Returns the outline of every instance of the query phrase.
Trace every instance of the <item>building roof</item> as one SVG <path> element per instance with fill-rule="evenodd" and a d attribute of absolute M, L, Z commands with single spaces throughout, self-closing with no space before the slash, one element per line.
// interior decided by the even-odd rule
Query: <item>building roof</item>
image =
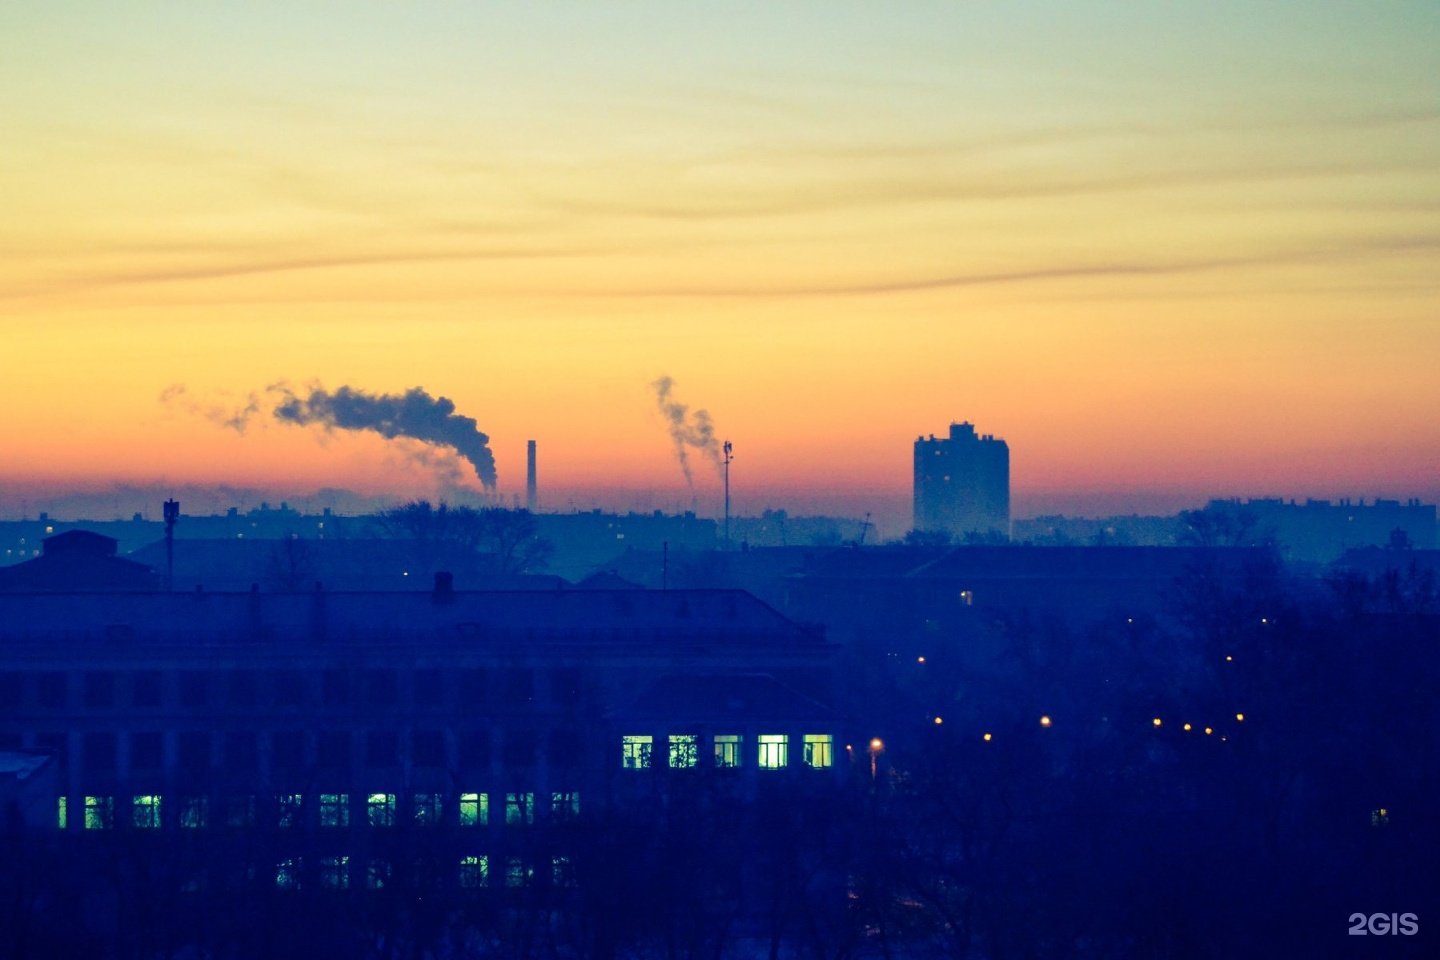
<path fill-rule="evenodd" d="M 841 717 L 834 710 L 783 684 L 768 674 L 724 675 L 670 675 L 655 681 L 631 703 L 609 715 L 611 720 L 639 722 L 656 721 L 712 724 L 758 722 L 833 722 Z"/>

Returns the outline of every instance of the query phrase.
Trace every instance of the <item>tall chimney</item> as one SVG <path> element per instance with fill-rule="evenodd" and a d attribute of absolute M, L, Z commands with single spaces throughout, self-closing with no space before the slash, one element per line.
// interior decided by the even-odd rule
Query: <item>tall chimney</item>
<path fill-rule="evenodd" d="M 527 449 L 527 472 L 526 507 L 529 512 L 534 513 L 538 510 L 536 447 L 536 440 L 528 440 Z"/>

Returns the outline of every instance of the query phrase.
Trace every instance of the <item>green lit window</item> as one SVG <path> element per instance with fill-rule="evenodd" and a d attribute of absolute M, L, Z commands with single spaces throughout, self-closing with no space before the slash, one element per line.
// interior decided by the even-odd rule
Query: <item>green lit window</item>
<path fill-rule="evenodd" d="M 58 829 L 63 830 L 67 828 L 68 822 L 68 798 L 62 796 L 58 798 L 57 805 L 57 825 Z"/>
<path fill-rule="evenodd" d="M 623 765 L 625 769 L 648 769 L 651 765 L 651 757 L 653 738 L 649 736 L 628 735 L 623 737 Z"/>
<path fill-rule="evenodd" d="M 191 829 L 206 828 L 209 824 L 209 802 L 207 797 L 199 796 L 191 796 L 181 798 L 178 822 L 181 828 Z"/>
<path fill-rule="evenodd" d="M 277 862 L 275 880 L 277 888 L 284 889 L 298 889 L 300 882 L 300 863 L 298 859 L 292 858 Z"/>
<path fill-rule="evenodd" d="M 298 827 L 303 826 L 303 796 L 299 794 L 291 794 L 278 797 L 277 825 L 283 828 Z"/>
<path fill-rule="evenodd" d="M 255 821 L 255 797 L 251 795 L 235 795 L 230 797 L 226 806 L 226 826 L 233 829 L 249 829 L 254 827 Z"/>
<path fill-rule="evenodd" d="M 412 813 L 412 821 L 417 826 L 439 826 L 443 818 L 443 796 L 439 794 L 417 794 L 413 796 Z"/>
<path fill-rule="evenodd" d="M 779 769 L 788 766 L 788 737 L 784 735 L 759 735 L 758 740 L 758 766 L 763 769 Z"/>
<path fill-rule="evenodd" d="M 507 858 L 506 881 L 507 886 L 514 887 L 520 887 L 526 885 L 532 877 L 532 871 L 521 858 L 511 857 Z"/>
<path fill-rule="evenodd" d="M 506 798 L 505 821 L 507 825 L 527 825 L 532 823 L 534 818 L 534 793 L 507 793 Z"/>
<path fill-rule="evenodd" d="M 350 817 L 349 794 L 320 794 L 319 807 L 320 827 L 344 828 L 349 826 Z"/>
<path fill-rule="evenodd" d="M 367 873 L 367 887 L 373 890 L 384 889 L 389 881 L 391 874 L 390 862 L 382 859 L 374 859 L 369 862 Z"/>
<path fill-rule="evenodd" d="M 738 735 L 716 735 L 714 739 L 714 761 L 716 767 L 726 768 L 740 767 L 742 738 Z"/>
<path fill-rule="evenodd" d="M 488 881 L 488 857 L 471 855 L 460 858 L 458 880 L 461 887 L 467 889 L 473 889 L 485 886 Z"/>
<path fill-rule="evenodd" d="M 157 795 L 133 796 L 132 803 L 132 825 L 138 829 L 159 829 L 161 825 L 161 798 Z"/>
<path fill-rule="evenodd" d="M 110 829 L 114 827 L 114 803 L 112 797 L 92 796 L 85 796 L 85 814 L 84 827 L 88 830 Z"/>
<path fill-rule="evenodd" d="M 553 856 L 552 861 L 552 884 L 557 887 L 574 887 L 577 883 L 573 861 L 567 856 Z"/>
<path fill-rule="evenodd" d="M 829 735 L 804 735 L 804 761 L 808 766 L 816 768 L 829 768 L 833 766 L 833 737 Z"/>
<path fill-rule="evenodd" d="M 488 822 L 488 794 L 482 793 L 462 793 L 460 797 L 459 812 L 459 822 L 462 827 L 485 826 Z"/>
<path fill-rule="evenodd" d="M 322 858 L 320 862 L 320 880 L 322 888 L 336 890 L 348 889 L 349 881 L 348 856 L 343 856 Z"/>
<path fill-rule="evenodd" d="M 367 816 L 369 827 L 390 827 L 395 825 L 395 819 L 396 799 L 394 794 L 379 793 L 369 795 L 367 802 Z"/>
<path fill-rule="evenodd" d="M 579 797 L 578 792 L 557 792 L 552 794 L 551 811 L 552 818 L 563 821 L 573 819 L 579 815 Z"/>
<path fill-rule="evenodd" d="M 694 735 L 669 736 L 668 765 L 672 768 L 688 768 L 696 766 L 698 757 L 698 737 Z"/>

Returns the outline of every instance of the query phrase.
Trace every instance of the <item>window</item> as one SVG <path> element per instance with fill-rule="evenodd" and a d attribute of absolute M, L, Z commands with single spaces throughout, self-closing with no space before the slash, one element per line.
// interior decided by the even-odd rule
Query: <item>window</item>
<path fill-rule="evenodd" d="M 366 766 L 376 768 L 395 766 L 398 762 L 399 746 L 399 738 L 398 733 L 391 731 L 371 731 L 366 738 Z"/>
<path fill-rule="evenodd" d="M 163 735 L 159 732 L 138 732 L 131 734 L 130 751 L 130 761 L 132 769 L 148 771 L 160 770 L 163 762 Z"/>
<path fill-rule="evenodd" d="M 647 735 L 623 736 L 623 768 L 628 769 L 648 769 L 651 765 L 651 753 L 653 738 Z"/>
<path fill-rule="evenodd" d="M 320 827 L 345 828 L 349 826 L 349 794 L 321 794 L 319 806 Z"/>
<path fill-rule="evenodd" d="M 458 740 L 458 757 L 460 769 L 468 771 L 483 770 L 490 765 L 490 736 L 488 731 L 470 730 L 460 732 Z"/>
<path fill-rule="evenodd" d="M 138 829 L 159 829 L 161 825 L 161 798 L 156 795 L 133 796 L 132 805 L 132 822 L 134 827 Z"/>
<path fill-rule="evenodd" d="M 322 675 L 323 704 L 328 707 L 344 706 L 350 703 L 349 678 L 345 671 L 332 670 L 326 670 Z"/>
<path fill-rule="evenodd" d="M 204 706 L 209 702 L 208 677 L 204 672 L 187 671 L 180 674 L 180 701 L 182 706 L 189 707 L 197 707 Z"/>
<path fill-rule="evenodd" d="M 506 795 L 505 821 L 507 825 L 527 825 L 533 823 L 534 815 L 534 793 L 515 793 L 511 792 Z"/>
<path fill-rule="evenodd" d="M 551 771 L 573 768 L 583 762 L 583 751 L 584 735 L 578 728 L 566 727 L 551 730 L 549 736 L 548 755 Z"/>
<path fill-rule="evenodd" d="M 533 731 L 519 730 L 509 730 L 504 733 L 503 748 L 503 756 L 506 767 L 512 770 L 531 767 L 538 761 L 538 737 Z"/>
<path fill-rule="evenodd" d="M 114 808 L 113 797 L 103 796 L 85 796 L 85 812 L 84 829 L 91 830 L 113 829 L 114 824 Z"/>
<path fill-rule="evenodd" d="M 276 886 L 280 889 L 298 889 L 300 884 L 300 867 L 298 859 L 290 858 L 278 862 L 276 866 Z"/>
<path fill-rule="evenodd" d="M 480 669 L 464 669 L 459 672 L 459 692 L 461 702 L 465 704 L 475 704 L 482 703 L 486 700 L 487 687 L 485 670 Z"/>
<path fill-rule="evenodd" d="M 116 766 L 116 734 L 108 732 L 85 734 L 83 741 L 85 766 L 92 771 L 113 771 Z"/>
<path fill-rule="evenodd" d="M 258 678 L 256 673 L 252 671 L 236 671 L 229 674 L 227 686 L 227 701 L 230 706 L 239 707 L 252 707 L 258 702 Z"/>
<path fill-rule="evenodd" d="M 760 735 L 758 739 L 759 743 L 758 764 L 761 769 L 778 769 L 786 767 L 788 763 L 788 737 L 784 735 Z"/>
<path fill-rule="evenodd" d="M 365 674 L 366 698 L 367 704 L 371 706 L 392 706 L 398 702 L 398 680 L 396 672 L 392 670 L 370 670 Z"/>
<path fill-rule="evenodd" d="M 83 700 L 85 708 L 107 708 L 115 705 L 115 675 L 110 672 L 87 672 L 82 675 L 83 691 Z"/>
<path fill-rule="evenodd" d="M 467 889 L 473 889 L 485 886 L 488 881 L 488 857 L 471 855 L 460 858 L 458 880 L 461 887 Z"/>
<path fill-rule="evenodd" d="M 318 740 L 317 767 L 329 770 L 346 770 L 350 769 L 351 753 L 351 739 L 348 731 L 320 731 Z"/>
<path fill-rule="evenodd" d="M 62 708 L 66 705 L 67 693 L 67 676 L 62 672 L 44 672 L 38 675 L 38 703 L 41 708 Z"/>
<path fill-rule="evenodd" d="M 303 731 L 287 731 L 272 733 L 272 756 L 274 768 L 281 770 L 300 770 L 304 765 L 304 759 L 306 735 Z"/>
<path fill-rule="evenodd" d="M 299 794 L 291 794 L 278 797 L 277 825 L 282 828 L 297 827 L 303 826 L 303 796 Z"/>
<path fill-rule="evenodd" d="M 255 797 L 251 795 L 237 795 L 229 798 L 226 807 L 226 826 L 233 829 L 249 829 L 254 827 L 255 821 Z"/>
<path fill-rule="evenodd" d="M 551 699 L 555 704 L 565 706 L 575 706 L 582 700 L 581 673 L 577 668 L 559 668 L 552 671 L 550 676 L 551 684 Z"/>
<path fill-rule="evenodd" d="M 258 750 L 256 734 L 252 733 L 227 733 L 224 744 L 225 754 L 225 765 L 228 770 L 235 773 L 254 773 L 258 768 Z"/>
<path fill-rule="evenodd" d="M 579 793 L 573 792 L 557 792 L 552 794 L 551 811 L 551 817 L 556 820 L 563 821 L 573 820 L 579 813 Z"/>
<path fill-rule="evenodd" d="M 413 701 L 416 706 L 439 706 L 443 704 L 444 694 L 444 676 L 440 670 L 418 670 L 414 675 Z"/>
<path fill-rule="evenodd" d="M 424 767 L 443 768 L 446 764 L 444 735 L 442 731 L 434 730 L 416 730 L 411 733 L 411 759 L 415 766 Z"/>
<path fill-rule="evenodd" d="M 274 701 L 277 706 L 300 706 L 304 704 L 306 699 L 306 687 L 304 674 L 299 671 L 290 670 L 276 672 L 273 677 L 274 685 Z"/>
<path fill-rule="evenodd" d="M 210 733 L 186 732 L 180 734 L 178 744 L 178 758 L 180 768 L 189 771 L 203 771 L 210 768 Z"/>
<path fill-rule="evenodd" d="M 832 753 L 833 739 L 832 735 L 804 735 L 804 761 L 806 765 L 815 768 L 829 768 L 833 766 L 833 757 Z"/>
<path fill-rule="evenodd" d="M 68 823 L 68 798 L 63 796 L 58 798 L 57 803 L 57 828 L 61 830 L 67 829 Z"/>
<path fill-rule="evenodd" d="M 0 708 L 16 708 L 20 706 L 22 684 L 20 672 L 15 671 L 0 671 Z"/>
<path fill-rule="evenodd" d="M 132 704 L 136 707 L 160 707 L 163 702 L 163 681 L 161 673 L 157 671 L 143 671 L 135 673 L 132 677 Z"/>
<path fill-rule="evenodd" d="M 563 888 L 577 886 L 573 861 L 567 856 L 553 856 L 552 861 L 552 882 L 554 886 Z"/>
<path fill-rule="evenodd" d="M 517 668 L 507 671 L 506 678 L 506 704 L 510 706 L 526 706 L 534 701 L 534 670 Z"/>
<path fill-rule="evenodd" d="M 388 860 L 374 859 L 369 862 L 367 870 L 367 887 L 373 890 L 384 889 L 389 881 L 391 874 L 391 866 Z"/>
<path fill-rule="evenodd" d="M 348 889 L 349 883 L 348 856 L 324 857 L 320 862 L 320 880 L 322 888 L 336 890 Z"/>
<path fill-rule="evenodd" d="M 395 817 L 396 799 L 394 794 L 382 793 L 368 795 L 367 804 L 367 819 L 370 827 L 391 827 L 395 825 Z"/>
<path fill-rule="evenodd" d="M 507 858 L 506 885 L 512 887 L 520 887 L 526 885 L 532 877 L 532 871 L 521 858 L 515 857 Z"/>
<path fill-rule="evenodd" d="M 715 766 L 721 768 L 732 768 L 740 766 L 741 756 L 741 737 L 737 735 L 715 735 L 714 740 L 714 758 Z"/>
<path fill-rule="evenodd" d="M 443 795 L 434 793 L 413 795 L 412 820 L 415 825 L 421 827 L 431 827 L 441 825 L 443 816 Z"/>
<path fill-rule="evenodd" d="M 668 738 L 669 745 L 668 764 L 670 768 L 690 768 L 696 766 L 698 754 L 698 737 L 694 735 L 672 736 Z"/>
<path fill-rule="evenodd" d="M 488 824 L 488 795 L 484 793 L 461 793 L 459 800 L 459 825 L 465 827 L 484 826 Z"/>
<path fill-rule="evenodd" d="M 200 829 L 208 826 L 209 816 L 209 802 L 207 797 L 200 796 L 181 797 L 178 821 L 180 827 L 186 829 Z"/>

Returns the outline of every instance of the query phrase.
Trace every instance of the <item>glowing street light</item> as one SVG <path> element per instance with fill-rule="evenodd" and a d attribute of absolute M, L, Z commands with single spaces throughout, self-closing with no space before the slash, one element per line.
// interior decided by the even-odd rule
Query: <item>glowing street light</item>
<path fill-rule="evenodd" d="M 992 734 L 987 732 L 983 736 L 984 741 L 988 742 L 992 740 Z"/>
<path fill-rule="evenodd" d="M 1158 728 L 1162 726 L 1162 719 L 1157 717 L 1151 721 L 1154 727 Z"/>
<path fill-rule="evenodd" d="M 872 781 L 877 778 L 877 763 L 878 755 L 883 751 L 884 745 L 882 740 L 878 737 L 871 740 L 869 746 L 870 766 L 871 764 Z"/>
<path fill-rule="evenodd" d="M 1040 725 L 1043 727 L 1047 727 L 1051 726 L 1051 718 L 1047 715 L 1045 715 L 1040 718 Z"/>
<path fill-rule="evenodd" d="M 1184 731 L 1188 731 L 1192 730 L 1192 726 L 1190 723 L 1186 723 L 1182 726 Z"/>
<path fill-rule="evenodd" d="M 1234 716 L 1238 722 L 1243 722 L 1245 718 L 1243 713 L 1238 713 Z"/>
<path fill-rule="evenodd" d="M 937 715 L 934 719 L 934 724 L 939 725 L 943 723 L 943 719 Z"/>

